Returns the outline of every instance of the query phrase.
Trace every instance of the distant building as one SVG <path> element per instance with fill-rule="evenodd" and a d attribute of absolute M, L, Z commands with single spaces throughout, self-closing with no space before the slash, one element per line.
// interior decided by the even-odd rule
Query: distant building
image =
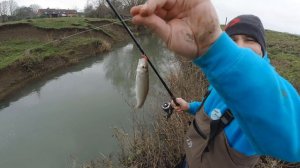
<path fill-rule="evenodd" d="M 73 17 L 78 15 L 78 12 L 75 10 L 59 9 L 52 9 L 49 8 L 45 9 L 39 9 L 38 12 L 38 16 L 41 16 L 52 17 L 50 18 L 55 17 Z"/>

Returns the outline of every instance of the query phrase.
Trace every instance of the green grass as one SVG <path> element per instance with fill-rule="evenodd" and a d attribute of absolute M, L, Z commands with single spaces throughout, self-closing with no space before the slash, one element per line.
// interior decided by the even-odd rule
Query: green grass
<path fill-rule="evenodd" d="M 99 39 L 76 36 L 71 38 L 61 41 L 59 45 L 54 44 L 58 42 L 51 43 L 47 45 L 42 45 L 47 43 L 46 41 L 34 40 L 19 39 L 16 37 L 11 40 L 6 40 L 0 41 L 0 70 L 12 64 L 17 61 L 23 61 L 29 57 L 32 58 L 34 57 L 39 59 L 33 59 L 36 60 L 41 60 L 46 57 L 58 55 L 62 55 L 72 51 L 79 46 L 90 44 L 94 42 L 99 41 Z M 62 18 L 50 18 L 28 19 L 19 21 L 9 22 L 0 25 L 0 27 L 4 25 L 27 24 L 40 28 L 45 29 L 65 29 L 69 28 L 84 29 L 88 29 L 95 28 L 93 22 L 103 21 L 108 22 L 115 22 L 115 19 L 97 18 L 68 17 L 64 17 Z M 114 36 L 110 30 L 99 28 L 95 29 L 95 30 L 103 33 L 114 39 Z"/>
<path fill-rule="evenodd" d="M 101 21 L 106 21 L 113 22 L 118 21 L 116 19 L 102 18 L 85 18 L 86 20 L 90 22 Z"/>
<path fill-rule="evenodd" d="M 267 50 L 272 63 L 276 68 L 276 70 L 296 87 L 296 89 L 300 90 L 300 36 L 283 33 L 271 31 L 267 31 L 266 35 L 267 39 Z"/>
<path fill-rule="evenodd" d="M 18 21 L 14 21 L 8 22 L 0 23 L 0 26 L 7 25 L 21 24 L 24 23 L 30 23 L 26 20 L 22 20 Z"/>
<path fill-rule="evenodd" d="M 267 31 L 266 33 L 267 41 L 267 49 L 270 54 L 274 54 L 283 53 L 294 55 L 298 57 L 300 57 L 300 36 L 284 33 L 271 31 Z"/>
<path fill-rule="evenodd" d="M 28 60 L 29 57 L 32 62 L 33 57 L 35 61 L 40 61 L 47 57 L 55 56 L 60 55 L 68 56 L 68 53 L 72 51 L 76 48 L 83 45 L 87 45 L 100 40 L 95 38 L 74 37 L 60 42 L 54 42 L 49 44 L 43 45 L 38 41 L 23 41 L 19 40 L 3 42 L 0 43 L 0 69 L 2 69 L 12 64 L 17 61 L 21 61 L 22 62 Z"/>
<path fill-rule="evenodd" d="M 29 19 L 18 21 L 4 23 L 0 24 L 0 26 L 5 25 L 10 25 L 24 23 L 37 27 L 47 29 L 56 29 L 71 28 L 84 29 L 88 29 L 91 22 L 102 21 L 106 21 L 113 22 L 118 21 L 114 19 L 98 18 L 93 18 L 73 17 L 61 17 L 59 18 L 45 18 Z"/>
<path fill-rule="evenodd" d="M 32 19 L 31 25 L 36 26 L 34 27 L 47 28 L 57 29 L 68 28 L 77 28 L 82 29 L 86 28 L 88 24 L 84 19 L 85 18 L 69 17 L 67 18 L 52 18 L 36 19 Z"/>
<path fill-rule="evenodd" d="M 27 49 L 38 45 L 41 43 L 38 41 L 26 41 L 16 40 L 12 40 L 10 41 L 0 42 L 0 69 L 1 69 L 11 64 L 17 60 L 22 57 Z"/>

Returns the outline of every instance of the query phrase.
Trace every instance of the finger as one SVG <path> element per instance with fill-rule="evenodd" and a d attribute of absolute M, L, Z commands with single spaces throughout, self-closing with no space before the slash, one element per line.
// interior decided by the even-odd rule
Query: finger
<path fill-rule="evenodd" d="M 181 107 L 182 104 L 181 103 L 182 98 L 177 98 L 175 99 L 176 102 L 175 102 L 172 100 L 171 103 L 173 103 L 173 105 L 174 107 Z M 175 104 L 176 103 L 176 104 Z"/>
<path fill-rule="evenodd" d="M 179 108 L 175 110 L 177 113 L 183 113 L 183 110 L 180 108 Z"/>
<path fill-rule="evenodd" d="M 143 5 L 137 5 L 139 6 L 135 6 L 130 9 L 130 13 L 133 17 L 134 16 L 140 13 L 140 11 Z"/>
<path fill-rule="evenodd" d="M 142 16 L 148 16 L 153 14 L 157 7 L 159 7 L 163 6 L 163 4 L 167 1 L 165 0 L 148 0 L 143 6 L 141 9 L 141 12 Z"/>
<path fill-rule="evenodd" d="M 178 106 L 175 105 L 173 99 L 171 102 L 171 105 L 174 109 Z"/>
<path fill-rule="evenodd" d="M 175 104 L 173 100 L 171 102 L 171 106 L 175 109 L 181 108 L 180 107 L 180 105 L 178 106 Z M 176 101 L 177 101 L 177 100 L 176 99 Z"/>
<path fill-rule="evenodd" d="M 156 15 L 165 20 L 165 18 L 167 14 L 167 10 L 166 10 L 162 8 L 158 8 L 155 12 Z"/>
<path fill-rule="evenodd" d="M 189 109 L 189 104 L 186 102 L 187 101 L 181 98 L 176 98 L 176 100 L 180 105 L 180 109 L 183 111 L 185 111 Z"/>
<path fill-rule="evenodd" d="M 172 8 L 172 7 L 176 2 L 178 0 L 148 0 L 144 5 L 141 10 L 141 14 L 144 16 L 147 16 L 153 14 L 156 10 L 158 8 L 163 8 L 168 9 Z"/>
<path fill-rule="evenodd" d="M 132 20 L 134 24 L 143 25 L 144 25 L 149 28 L 161 38 L 162 38 L 162 40 L 166 42 L 168 39 L 170 35 L 171 30 L 170 25 L 169 25 L 162 19 L 156 15 L 151 15 L 147 17 L 144 17 L 140 15 L 135 15 Z"/>
<path fill-rule="evenodd" d="M 182 98 L 176 98 L 176 102 L 180 104 L 181 104 L 182 100 Z"/>
<path fill-rule="evenodd" d="M 178 112 L 183 110 L 178 106 L 175 106 L 174 109 L 176 111 Z"/>
<path fill-rule="evenodd" d="M 182 105 L 181 102 L 179 98 L 176 98 L 174 102 L 175 105 L 179 107 L 183 106 Z"/>
<path fill-rule="evenodd" d="M 174 100 L 171 101 L 171 104 L 175 108 L 175 107 L 180 107 L 180 103 L 178 103 L 180 98 L 176 98 L 176 100 L 175 100 L 177 104 L 175 104 Z M 177 105 L 178 104 L 178 105 Z"/>

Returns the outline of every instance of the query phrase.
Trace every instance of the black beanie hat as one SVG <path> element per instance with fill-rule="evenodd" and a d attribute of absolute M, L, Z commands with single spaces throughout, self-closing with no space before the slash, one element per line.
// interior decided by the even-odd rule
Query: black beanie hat
<path fill-rule="evenodd" d="M 264 32 L 264 28 L 261 21 L 257 16 L 251 15 L 240 15 L 229 22 L 229 24 L 225 27 L 225 31 L 229 36 L 238 35 L 246 35 L 251 37 L 255 39 L 260 45 L 261 46 L 263 55 L 265 54 L 266 48 L 265 36 Z"/>

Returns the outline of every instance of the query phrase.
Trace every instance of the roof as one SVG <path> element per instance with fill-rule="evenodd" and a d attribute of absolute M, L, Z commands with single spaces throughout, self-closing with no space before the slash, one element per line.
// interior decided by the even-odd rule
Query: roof
<path fill-rule="evenodd" d="M 48 8 L 46 9 L 40 9 L 39 8 L 38 13 L 43 14 L 77 14 L 77 10 L 61 9 L 52 9 Z"/>

